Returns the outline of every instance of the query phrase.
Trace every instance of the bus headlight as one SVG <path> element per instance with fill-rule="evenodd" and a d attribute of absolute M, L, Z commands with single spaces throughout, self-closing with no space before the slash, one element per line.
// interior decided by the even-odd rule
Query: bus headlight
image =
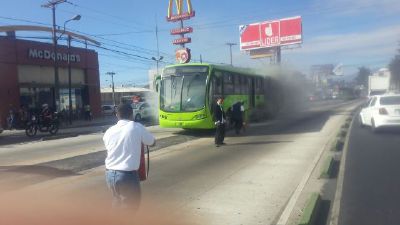
<path fill-rule="evenodd" d="M 207 116 L 204 114 L 199 114 L 195 116 L 194 119 L 197 120 L 205 119 Z"/>

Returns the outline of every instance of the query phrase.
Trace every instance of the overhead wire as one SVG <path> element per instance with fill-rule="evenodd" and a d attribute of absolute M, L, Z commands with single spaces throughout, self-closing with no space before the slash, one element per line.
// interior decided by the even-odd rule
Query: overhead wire
<path fill-rule="evenodd" d="M 138 52 L 147 55 L 153 55 L 157 53 L 157 51 L 152 49 L 148 49 L 131 44 L 121 42 L 101 37 L 101 34 L 94 35 L 78 31 L 74 31 L 82 34 L 89 36 L 101 39 L 100 43 L 103 45 L 103 50 L 113 50 L 111 47 L 122 49 L 134 52 Z M 339 7 L 333 7 L 317 8 L 313 5 L 308 7 L 312 9 L 314 6 L 314 10 L 310 10 L 304 14 L 306 15 L 319 14 L 323 13 L 324 15 L 328 12 L 337 12 L 344 13 L 355 10 L 355 8 L 348 9 L 346 11 Z M 201 30 L 217 28 L 225 26 L 232 26 L 232 19 L 228 20 L 226 19 L 221 21 L 216 21 L 212 23 L 205 24 L 201 27 L 195 28 Z M 17 21 L 43 25 L 51 26 L 51 24 L 44 23 L 30 20 L 13 18 L 9 17 L 0 16 L 0 18 Z M 150 57 L 143 56 L 136 54 L 129 53 L 114 49 L 114 51 L 124 55 L 129 56 L 140 58 L 151 61 Z M 86 6 L 86 9 L 94 11 L 99 14 L 105 15 L 117 18 L 122 21 L 126 20 L 107 13 L 101 12 L 97 10 L 89 9 Z M 160 52 L 166 57 L 173 59 L 176 58 L 172 55 L 164 52 Z M 377 4 L 369 4 L 371 5 L 361 6 L 357 9 L 366 9 Z M 235 20 L 242 20 L 247 17 L 237 17 L 236 15 Z M 71 4 L 76 7 L 85 8 L 76 4 L 67 1 Z M 252 15 L 246 18 L 254 19 L 255 16 L 252 12 Z M 288 13 L 288 11 L 284 12 L 278 12 L 275 14 L 282 13 Z M 297 12 L 300 9 L 296 9 L 291 12 Z M 130 46 L 128 48 L 122 46 Z M 110 42 L 115 43 L 115 44 L 108 43 Z M 118 35 L 117 33 L 112 35 Z M 136 32 L 141 32 L 139 31 L 133 31 Z M 104 45 L 107 46 L 109 47 L 104 47 Z"/>

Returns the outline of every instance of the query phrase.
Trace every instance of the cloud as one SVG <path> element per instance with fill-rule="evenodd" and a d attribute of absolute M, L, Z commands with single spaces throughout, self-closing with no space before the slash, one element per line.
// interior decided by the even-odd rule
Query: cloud
<path fill-rule="evenodd" d="M 315 0 L 314 5 L 315 8 L 323 8 L 329 13 L 340 16 L 347 15 L 356 15 L 372 13 L 383 14 L 394 14 L 400 12 L 400 5 L 398 0 L 338 0 L 330 1 L 322 0 Z"/>
<path fill-rule="evenodd" d="M 364 56 L 373 55 L 380 55 L 390 53 L 395 53 L 395 50 L 400 37 L 400 26 L 396 25 L 368 31 L 364 32 L 358 32 L 343 34 L 318 36 L 305 41 L 302 48 L 293 51 L 293 54 L 329 54 L 348 53 L 355 56 L 366 53 Z"/>

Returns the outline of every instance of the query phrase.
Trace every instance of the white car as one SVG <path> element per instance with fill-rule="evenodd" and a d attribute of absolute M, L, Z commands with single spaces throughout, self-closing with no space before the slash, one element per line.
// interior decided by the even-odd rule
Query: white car
<path fill-rule="evenodd" d="M 102 105 L 102 114 L 105 115 L 114 115 L 116 111 L 116 106 L 110 105 Z"/>
<path fill-rule="evenodd" d="M 374 133 L 378 128 L 389 127 L 400 127 L 400 94 L 387 94 L 385 95 L 380 95 L 372 97 L 361 111 L 359 115 L 359 121 L 362 126 L 370 126 Z"/>
<path fill-rule="evenodd" d="M 146 102 L 140 102 L 138 103 L 133 103 L 132 105 L 133 113 L 133 117 L 135 121 L 139 121 L 146 120 L 156 119 L 157 115 L 156 110 L 157 110 L 156 108 L 151 106 Z"/>

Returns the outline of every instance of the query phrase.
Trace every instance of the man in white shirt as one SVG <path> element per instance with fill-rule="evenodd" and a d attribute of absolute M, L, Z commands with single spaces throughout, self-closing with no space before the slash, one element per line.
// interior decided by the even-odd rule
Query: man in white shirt
<path fill-rule="evenodd" d="M 112 193 L 114 207 L 129 207 L 138 208 L 140 201 L 140 197 L 141 193 L 140 188 L 140 183 L 138 171 L 140 164 L 141 148 L 142 144 L 153 146 L 155 143 L 155 139 L 153 135 L 145 129 L 145 127 L 139 123 L 133 122 L 133 112 L 131 106 L 128 104 L 120 104 L 117 109 L 117 116 L 118 120 L 117 124 L 109 128 L 104 134 L 103 139 L 107 152 L 107 157 L 105 160 L 107 185 Z"/>

